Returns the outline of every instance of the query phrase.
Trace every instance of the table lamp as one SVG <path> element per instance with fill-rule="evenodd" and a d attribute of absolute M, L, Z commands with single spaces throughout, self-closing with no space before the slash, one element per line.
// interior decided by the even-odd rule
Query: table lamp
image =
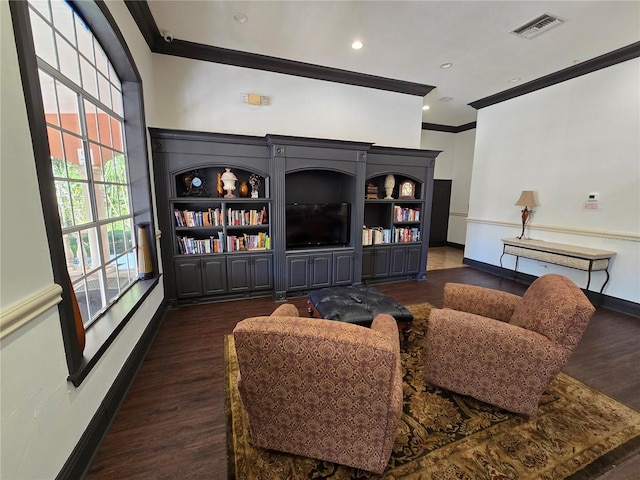
<path fill-rule="evenodd" d="M 520 239 L 524 238 L 526 224 L 530 216 L 534 212 L 527 207 L 534 207 L 537 205 L 535 201 L 533 191 L 522 191 L 521 195 L 515 204 L 517 206 L 522 206 L 525 208 L 521 210 L 522 214 L 522 230 L 521 235 L 516 238 Z"/>

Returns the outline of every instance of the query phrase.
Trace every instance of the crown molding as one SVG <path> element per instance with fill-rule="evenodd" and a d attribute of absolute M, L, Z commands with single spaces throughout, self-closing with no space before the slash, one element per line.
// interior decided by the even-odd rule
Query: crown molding
<path fill-rule="evenodd" d="M 479 109 L 509 100 L 565 81 L 615 65 L 634 58 L 640 57 L 640 41 L 627 46 L 573 66 L 534 80 L 513 88 L 509 89 L 473 102 L 468 104 L 473 108 Z"/>
<path fill-rule="evenodd" d="M 476 122 L 472 122 L 458 126 L 452 126 L 430 123 L 422 122 L 422 130 L 426 130 L 443 132 L 448 133 L 460 133 L 466 131 L 471 130 L 476 128 Z"/>
<path fill-rule="evenodd" d="M 202 44 L 176 39 L 170 42 L 165 42 L 157 26 L 146 1 L 125 0 L 125 3 L 152 52 L 157 53 L 199 60 L 296 76 L 382 90 L 423 97 L 436 87 L 434 86 L 383 77 L 307 63 Z"/>

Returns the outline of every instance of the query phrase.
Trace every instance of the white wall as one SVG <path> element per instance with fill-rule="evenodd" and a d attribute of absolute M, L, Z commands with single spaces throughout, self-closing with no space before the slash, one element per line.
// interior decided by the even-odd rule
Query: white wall
<path fill-rule="evenodd" d="M 501 238 L 520 235 L 520 207 L 513 206 L 522 190 L 534 190 L 539 201 L 526 234 L 536 239 L 617 251 L 610 270 L 611 279 L 603 293 L 635 302 L 640 302 L 640 134 L 640 58 L 623 63 L 480 110 L 478 118 L 465 255 L 471 259 L 498 266 L 502 248 Z M 521 271 L 538 276 L 550 272 L 564 273 L 584 288 L 587 274 L 575 270 L 522 260 L 518 266 Z M 585 211 L 584 204 L 590 191 L 600 193 L 601 210 Z M 604 273 L 594 273 L 591 289 L 597 291 L 604 280 Z M 513 258 L 506 258 L 505 266 L 513 267 Z"/>
<path fill-rule="evenodd" d="M 442 150 L 436 159 L 436 165 L 434 175 L 434 179 L 452 179 L 452 185 L 449 220 L 447 240 L 452 243 L 464 245 L 466 240 L 466 220 L 468 212 L 469 198 L 474 151 L 475 129 L 459 133 L 450 133 L 427 130 L 422 130 L 421 148 L 425 149 Z"/>
<path fill-rule="evenodd" d="M 54 479 L 80 438 L 131 351 L 163 299 L 163 285 L 159 284 L 79 388 L 74 388 L 67 380 L 68 375 L 57 307 L 52 307 L 20 329 L 4 337 L 0 345 L 1 414 L 0 433 L 1 442 L 0 477 L 8 479 Z M 30 296 L 54 284 L 38 189 L 32 145 L 18 66 L 10 14 L 7 0 L 0 0 L 2 79 L 0 86 L 1 113 L 0 136 L 1 185 L 0 190 L 0 311 L 4 313 Z M 153 102 L 148 101 L 148 95 L 153 92 L 150 73 L 151 55 L 123 2 L 108 2 L 108 6 L 117 20 L 133 54 L 144 81 L 148 113 L 153 110 Z"/>
<path fill-rule="evenodd" d="M 156 54 L 153 59 L 156 89 L 155 93 L 157 114 L 151 127 L 264 136 L 268 133 L 273 134 L 370 142 L 380 145 L 413 148 L 420 148 L 422 97 L 299 77 Z M 241 102 L 241 93 L 257 93 L 271 98 L 269 106 L 252 106 Z"/>

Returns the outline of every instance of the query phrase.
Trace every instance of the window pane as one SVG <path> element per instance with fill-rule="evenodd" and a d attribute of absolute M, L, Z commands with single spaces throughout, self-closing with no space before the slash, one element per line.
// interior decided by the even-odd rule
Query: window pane
<path fill-rule="evenodd" d="M 109 78 L 109 62 L 107 57 L 100 45 L 96 42 L 94 44 L 96 60 L 96 66 L 99 72 L 101 72 L 105 77 Z"/>
<path fill-rule="evenodd" d="M 58 209 L 61 222 L 63 228 L 73 226 L 73 214 L 71 204 L 71 196 L 69 183 L 66 181 L 56 181 L 55 186 L 58 205 Z"/>
<path fill-rule="evenodd" d="M 96 106 L 92 103 L 86 100 L 84 102 L 85 119 L 88 137 L 89 139 L 97 142 L 99 141 L 97 121 L 97 113 Z"/>
<path fill-rule="evenodd" d="M 93 50 L 93 36 L 88 28 L 77 15 L 75 15 L 76 33 L 78 41 L 78 48 L 81 53 L 87 58 L 89 62 L 93 64 L 95 61 Z"/>
<path fill-rule="evenodd" d="M 56 34 L 56 42 L 61 73 L 78 85 L 80 85 L 80 80 L 78 58 L 77 51 L 65 40 L 61 36 Z"/>
<path fill-rule="evenodd" d="M 102 169 L 99 163 L 101 158 L 100 153 L 100 148 L 97 144 L 93 143 L 89 143 L 90 154 L 92 162 L 91 162 L 94 167 L 92 171 L 94 181 L 103 181 Z"/>
<path fill-rule="evenodd" d="M 91 209 L 87 183 L 82 182 L 69 182 L 70 195 L 73 214 L 74 224 L 77 225 L 85 224 L 94 220 Z"/>
<path fill-rule="evenodd" d="M 31 12 L 31 19 L 34 43 L 36 55 L 47 63 L 55 68 L 58 68 L 53 40 L 53 32 L 50 26 L 46 23 L 35 13 Z"/>
<path fill-rule="evenodd" d="M 100 312 L 104 307 L 105 305 L 102 292 L 105 286 L 104 285 L 102 279 L 101 271 L 97 271 L 87 277 L 87 291 L 89 314 L 93 316 Z"/>
<path fill-rule="evenodd" d="M 111 86 L 112 90 L 112 96 L 113 106 L 112 108 L 114 112 L 121 116 L 124 116 L 123 108 L 122 103 L 122 95 L 121 90 L 116 89 L 113 85 Z"/>
<path fill-rule="evenodd" d="M 41 72 L 39 72 L 40 83 L 45 113 L 45 119 L 47 123 L 59 126 L 60 124 L 58 113 L 58 108 L 54 81 L 52 77 Z"/>
<path fill-rule="evenodd" d="M 109 146 L 111 145 L 110 120 L 110 115 L 98 107 L 97 112 L 97 121 L 98 125 L 100 142 L 102 145 Z"/>
<path fill-rule="evenodd" d="M 78 95 L 58 81 L 56 81 L 55 84 L 58 97 L 58 104 L 61 123 L 62 128 L 63 128 L 79 135 L 81 134 L 79 122 L 78 99 Z"/>
<path fill-rule="evenodd" d="M 130 218 L 123 220 L 124 238 L 124 246 L 127 251 L 133 251 L 135 247 L 133 220 Z"/>
<path fill-rule="evenodd" d="M 108 182 L 114 182 L 114 183 L 118 181 L 118 174 L 117 169 L 119 164 L 113 160 L 114 156 L 113 150 L 103 147 L 101 150 L 103 166 L 104 176 L 104 180 Z"/>
<path fill-rule="evenodd" d="M 110 108 L 112 105 L 110 93 L 110 84 L 106 78 L 102 74 L 98 74 L 99 100 Z"/>
<path fill-rule="evenodd" d="M 121 216 L 126 216 L 130 215 L 129 200 L 128 189 L 124 186 L 121 185 L 117 187 L 119 190 L 118 197 L 120 201 L 119 207 Z"/>
<path fill-rule="evenodd" d="M 124 152 L 124 146 L 122 140 L 122 125 L 120 121 L 110 116 L 111 130 L 112 142 L 112 146 L 116 151 L 120 152 Z"/>
<path fill-rule="evenodd" d="M 101 266 L 101 256 L 98 244 L 97 228 L 91 228 L 81 231 L 80 234 L 82 239 L 84 260 L 85 267 L 88 272 Z"/>
<path fill-rule="evenodd" d="M 67 262 L 67 268 L 72 282 L 74 282 L 84 274 L 84 270 L 82 262 L 82 255 L 80 238 L 78 231 L 63 235 L 63 241 L 65 253 L 65 257 Z"/>
<path fill-rule="evenodd" d="M 88 305 L 89 301 L 87 297 L 87 291 L 86 284 L 84 278 L 73 285 L 74 290 L 78 303 L 81 313 L 83 324 L 86 325 L 90 322 L 91 317 L 90 316 Z"/>
<path fill-rule="evenodd" d="M 119 278 L 118 265 L 116 261 L 110 263 L 106 266 L 105 271 L 107 279 L 107 289 L 106 293 L 107 301 L 108 302 L 112 301 L 120 292 L 121 288 Z M 126 285 L 126 282 L 123 284 Z"/>
<path fill-rule="evenodd" d="M 101 237 L 103 252 L 103 257 L 107 260 L 111 260 L 115 258 L 116 254 L 115 239 L 113 227 L 113 223 L 108 223 L 110 224 L 102 225 L 100 229 L 101 233 Z"/>
<path fill-rule="evenodd" d="M 68 178 L 68 174 L 63 150 L 61 132 L 58 130 L 51 127 L 47 127 L 47 132 L 54 177 Z"/>
<path fill-rule="evenodd" d="M 80 63 L 82 79 L 82 86 L 87 92 L 97 98 L 98 94 L 97 79 L 96 75 L 97 75 L 96 69 L 83 58 L 80 58 Z"/>
<path fill-rule="evenodd" d="M 74 29 L 74 24 L 73 13 L 66 3 L 66 2 L 58 0 L 59 1 L 52 1 L 51 5 L 53 16 L 53 22 L 56 28 L 72 45 L 76 45 Z"/>
<path fill-rule="evenodd" d="M 67 162 L 68 177 L 74 179 L 87 179 L 86 163 L 85 154 L 81 138 L 69 134 L 63 133 L 64 151 L 64 157 Z"/>
<path fill-rule="evenodd" d="M 94 185 L 96 206 L 98 219 L 103 220 L 115 217 L 116 215 L 112 214 L 112 209 L 109 200 L 110 200 L 107 196 L 106 189 L 107 185 L 101 183 L 97 183 Z"/>
<path fill-rule="evenodd" d="M 125 231 L 125 223 L 122 221 L 118 221 L 114 223 L 115 251 L 116 255 L 124 254 L 128 246 L 128 237 Z"/>

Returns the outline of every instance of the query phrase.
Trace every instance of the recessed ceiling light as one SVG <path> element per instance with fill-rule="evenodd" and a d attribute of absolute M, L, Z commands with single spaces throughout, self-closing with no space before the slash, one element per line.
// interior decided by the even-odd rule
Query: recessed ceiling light
<path fill-rule="evenodd" d="M 515 78 L 513 78 L 507 81 L 510 83 L 517 83 L 521 81 L 521 78 L 517 77 Z"/>
<path fill-rule="evenodd" d="M 423 110 L 425 111 L 430 109 L 430 106 L 429 105 L 425 105 L 422 107 L 422 111 Z"/>
<path fill-rule="evenodd" d="M 357 50 L 361 49 L 363 47 L 363 43 L 359 40 L 355 40 L 351 45 L 352 49 Z"/>
<path fill-rule="evenodd" d="M 238 22 L 239 23 L 245 23 L 248 21 L 248 17 L 244 14 L 240 12 L 238 12 L 233 15 L 234 20 Z"/>
<path fill-rule="evenodd" d="M 440 68 L 445 69 L 451 68 L 453 65 L 452 63 L 448 62 L 440 65 Z"/>
<path fill-rule="evenodd" d="M 453 100 L 453 98 L 452 97 L 448 97 L 444 96 L 446 97 L 442 97 L 438 100 L 444 102 L 449 102 Z"/>

